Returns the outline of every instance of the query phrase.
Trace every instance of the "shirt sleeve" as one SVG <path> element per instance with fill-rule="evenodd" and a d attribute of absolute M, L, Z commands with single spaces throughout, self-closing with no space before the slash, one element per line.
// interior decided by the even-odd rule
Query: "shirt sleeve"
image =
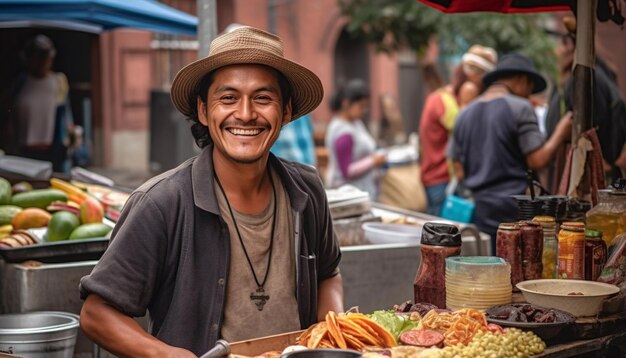
<path fill-rule="evenodd" d="M 336 154 L 339 167 L 344 178 L 349 178 L 349 167 L 352 162 L 352 152 L 354 140 L 350 134 L 345 134 L 338 137 L 335 142 Z"/>
<path fill-rule="evenodd" d="M 532 107 L 529 105 L 520 107 L 517 125 L 518 138 L 519 145 L 521 150 L 524 155 L 527 155 L 538 149 L 543 145 L 545 138 L 539 129 L 538 125 L 538 121 Z"/>
<path fill-rule="evenodd" d="M 83 300 L 91 293 L 97 294 L 121 312 L 132 317 L 143 316 L 160 280 L 161 269 L 167 247 L 166 226 L 163 214 L 154 202 L 146 193 L 136 192 L 130 197 L 114 230 L 109 247 L 89 276 L 83 277 L 80 282 L 80 295 Z"/>

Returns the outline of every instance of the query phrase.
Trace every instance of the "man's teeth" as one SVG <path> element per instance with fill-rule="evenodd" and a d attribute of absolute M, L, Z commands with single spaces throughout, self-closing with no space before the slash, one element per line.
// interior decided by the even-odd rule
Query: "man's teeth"
<path fill-rule="evenodd" d="M 261 131 L 261 129 L 229 129 L 230 132 L 235 135 L 252 136 L 258 135 Z"/>

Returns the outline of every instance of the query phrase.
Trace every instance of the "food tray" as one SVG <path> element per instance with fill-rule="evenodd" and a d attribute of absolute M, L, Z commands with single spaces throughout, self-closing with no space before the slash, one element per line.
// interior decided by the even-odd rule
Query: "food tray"
<path fill-rule="evenodd" d="M 566 332 L 571 329 L 575 321 L 575 317 L 569 313 L 556 309 L 552 309 L 557 315 L 560 320 L 559 322 L 542 323 L 532 322 L 515 322 L 506 320 L 491 318 L 489 315 L 501 306 L 496 306 L 487 310 L 486 312 L 487 322 L 497 324 L 503 327 L 511 327 L 520 329 L 524 331 L 531 331 L 545 341 L 565 336 L 567 336 Z M 510 304 L 505 306 L 521 307 L 529 304 Z M 535 306 L 535 307 L 542 308 L 542 307 Z"/>
<path fill-rule="evenodd" d="M 12 248 L 0 247 L 0 256 L 6 263 L 19 263 L 24 261 L 33 260 L 45 263 L 56 263 L 97 260 L 101 257 L 107 248 L 109 243 L 109 238 L 97 238 L 51 242 L 43 242 L 38 244 L 27 246 Z"/>

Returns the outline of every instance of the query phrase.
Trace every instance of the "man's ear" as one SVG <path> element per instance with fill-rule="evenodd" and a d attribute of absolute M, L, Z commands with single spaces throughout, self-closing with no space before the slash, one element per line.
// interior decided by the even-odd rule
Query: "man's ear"
<path fill-rule="evenodd" d="M 290 122 L 292 119 L 292 105 L 291 98 L 285 107 L 284 106 L 283 113 L 282 123 L 281 125 L 283 126 Z"/>
<path fill-rule="evenodd" d="M 207 110 L 207 106 L 199 96 L 197 99 L 197 108 L 198 118 L 199 122 L 205 126 L 208 126 Z"/>

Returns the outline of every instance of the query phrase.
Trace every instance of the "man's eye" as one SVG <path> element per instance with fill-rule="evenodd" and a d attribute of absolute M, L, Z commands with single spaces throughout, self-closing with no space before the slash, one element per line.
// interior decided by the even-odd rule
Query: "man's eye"
<path fill-rule="evenodd" d="M 232 102 L 236 100 L 235 96 L 229 95 L 224 95 L 220 97 L 220 100 L 227 102 Z"/>
<path fill-rule="evenodd" d="M 267 103 L 271 101 L 273 99 L 269 96 L 261 95 L 262 96 L 257 96 L 256 99 L 259 102 L 263 103 Z"/>

